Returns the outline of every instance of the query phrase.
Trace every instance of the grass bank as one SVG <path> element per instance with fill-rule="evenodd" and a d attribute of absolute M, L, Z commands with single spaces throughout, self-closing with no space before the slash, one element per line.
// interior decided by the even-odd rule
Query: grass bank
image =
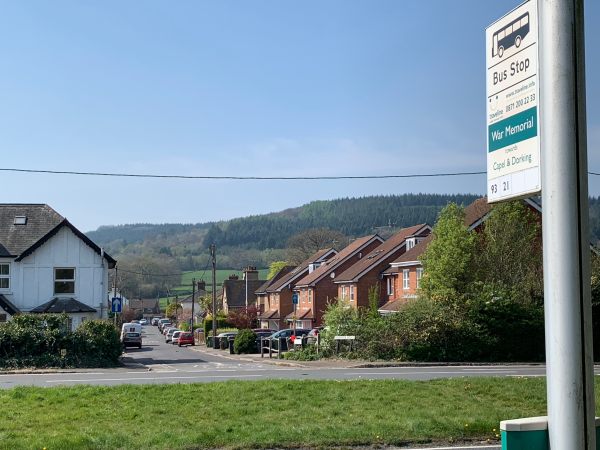
<path fill-rule="evenodd" d="M 495 442 L 499 420 L 545 414 L 545 380 L 541 378 L 463 378 L 422 382 L 390 380 L 364 381 L 284 381 L 230 382 L 199 384 L 153 385 L 106 387 L 79 386 L 68 388 L 47 388 L 21 387 L 0 391 L 0 449 L 143 449 L 260 448 L 307 446 L 324 448 L 334 445 L 399 444 L 411 442 L 488 439 Z"/>

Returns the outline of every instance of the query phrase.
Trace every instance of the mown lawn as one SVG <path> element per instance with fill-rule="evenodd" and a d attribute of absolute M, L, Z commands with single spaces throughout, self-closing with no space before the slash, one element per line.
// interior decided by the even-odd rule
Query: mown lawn
<path fill-rule="evenodd" d="M 265 448 L 307 446 L 324 448 L 334 445 L 391 444 L 425 441 L 447 441 L 481 439 L 497 441 L 499 420 L 545 414 L 545 380 L 541 378 L 463 378 L 422 382 L 390 380 L 365 381 L 287 381 L 227 382 L 196 384 L 101 387 L 84 386 L 49 388 L 21 387 L 0 391 L 0 449 L 193 449 L 221 447 L 230 448 Z"/>

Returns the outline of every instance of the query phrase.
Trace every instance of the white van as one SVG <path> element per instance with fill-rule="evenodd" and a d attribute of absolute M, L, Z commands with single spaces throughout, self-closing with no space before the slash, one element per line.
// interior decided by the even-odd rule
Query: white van
<path fill-rule="evenodd" d="M 123 333 L 130 332 L 134 332 L 141 333 L 142 329 L 142 325 L 139 323 L 124 323 L 122 326 L 121 336 Z"/>

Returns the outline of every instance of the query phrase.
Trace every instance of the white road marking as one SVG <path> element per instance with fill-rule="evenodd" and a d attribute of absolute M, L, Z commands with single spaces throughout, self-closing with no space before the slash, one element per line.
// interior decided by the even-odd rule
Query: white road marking
<path fill-rule="evenodd" d="M 55 380 L 46 380 L 46 383 L 70 383 L 81 382 L 85 383 L 92 382 L 123 381 L 142 380 L 158 380 L 181 379 L 215 378 L 225 378 L 248 377 L 262 377 L 262 375 L 254 375 L 250 374 L 248 375 L 235 375 L 231 376 L 227 375 L 216 375 L 194 376 L 179 376 L 157 377 L 142 377 L 120 378 L 108 378 L 86 379 Z"/>

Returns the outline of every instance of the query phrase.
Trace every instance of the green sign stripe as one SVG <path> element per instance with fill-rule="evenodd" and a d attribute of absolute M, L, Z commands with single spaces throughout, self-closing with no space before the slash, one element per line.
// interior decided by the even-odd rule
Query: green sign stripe
<path fill-rule="evenodd" d="M 488 152 L 492 152 L 530 138 L 537 136 L 537 129 L 538 125 L 537 114 L 537 107 L 533 107 L 487 127 L 488 129 Z"/>

